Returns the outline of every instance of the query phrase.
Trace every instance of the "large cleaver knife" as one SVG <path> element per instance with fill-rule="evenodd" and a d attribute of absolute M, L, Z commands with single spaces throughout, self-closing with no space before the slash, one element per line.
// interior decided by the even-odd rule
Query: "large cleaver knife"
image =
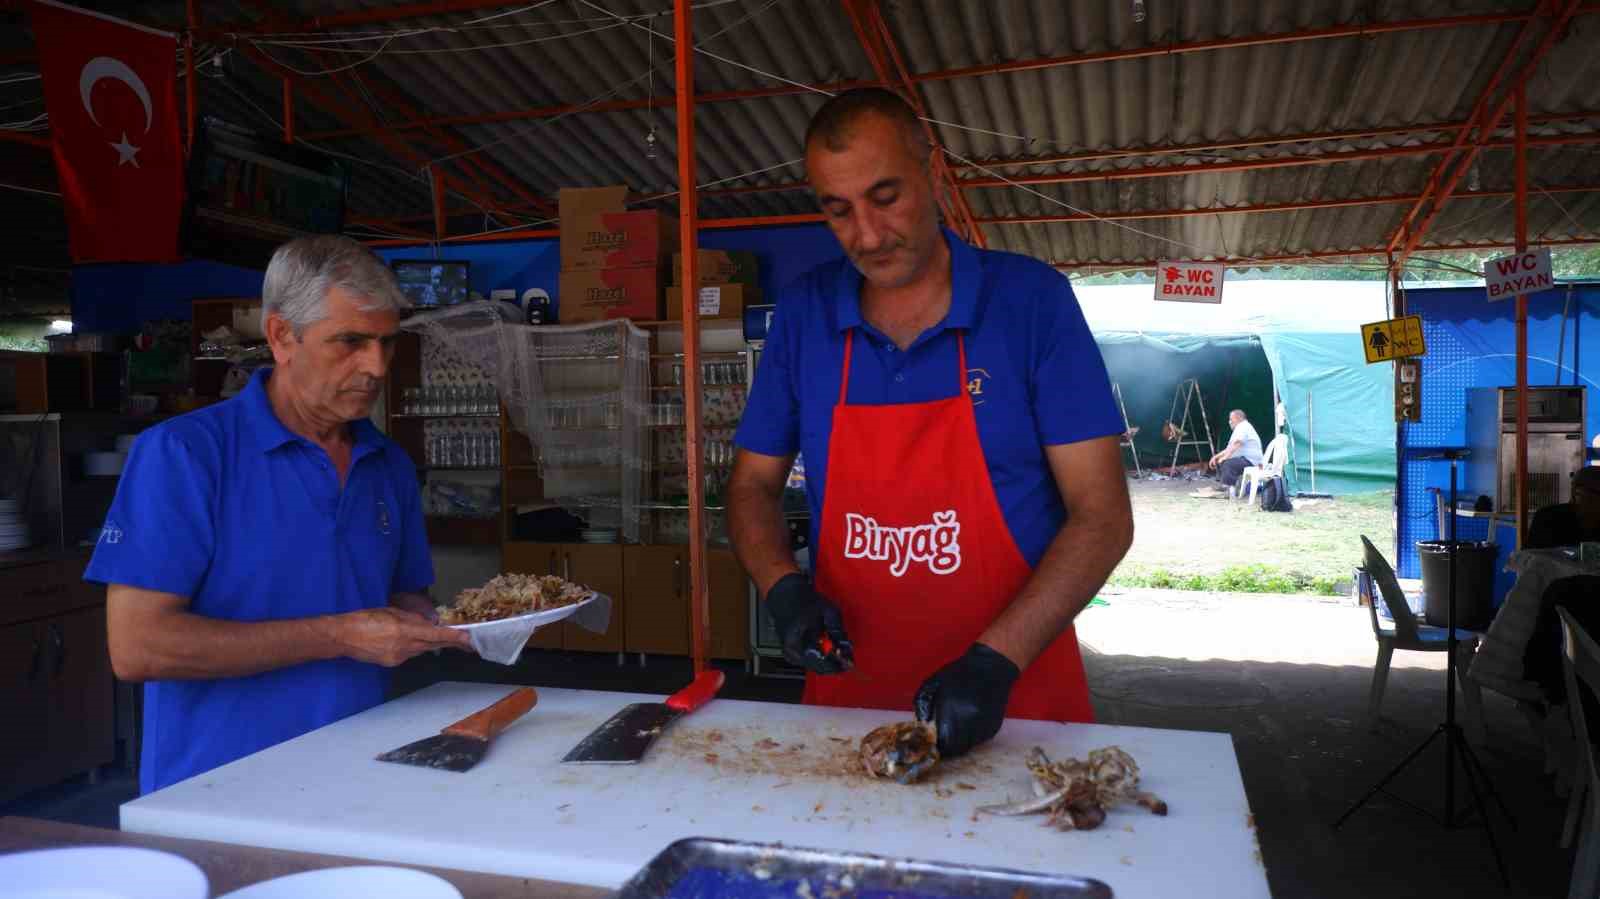
<path fill-rule="evenodd" d="M 672 695 L 663 703 L 634 703 L 625 707 L 588 735 L 561 760 L 565 763 L 614 764 L 635 764 L 641 760 L 652 743 L 672 721 L 701 707 L 713 698 L 724 684 L 724 673 L 713 668 L 700 673 L 689 686 Z"/>
<path fill-rule="evenodd" d="M 537 701 L 537 694 L 532 688 L 524 687 L 514 691 L 492 705 L 443 729 L 439 734 L 422 739 L 376 756 L 378 760 L 460 772 L 468 771 L 481 760 L 493 738 L 533 708 Z"/>

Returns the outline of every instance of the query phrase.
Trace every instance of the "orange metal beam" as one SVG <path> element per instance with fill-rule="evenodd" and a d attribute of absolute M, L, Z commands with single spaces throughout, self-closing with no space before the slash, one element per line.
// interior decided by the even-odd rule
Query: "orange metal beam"
<path fill-rule="evenodd" d="M 1382 261 L 1387 251 L 1385 247 L 1368 247 L 1351 250 L 1321 251 L 1262 255 L 1250 257 L 1219 257 L 1203 261 L 1222 263 L 1234 267 L 1249 267 L 1264 264 L 1286 263 L 1302 260 L 1337 259 L 1370 259 Z M 1114 262 L 1055 262 L 1050 264 L 1061 270 L 1118 270 L 1154 267 L 1162 260 L 1153 257 Z M 1416 252 L 1424 253 L 1508 249 L 1513 244 L 1502 242 L 1464 242 L 1419 247 Z M 1536 240 L 1530 242 L 1530 246 L 1552 247 L 1600 245 L 1600 233 L 1590 237 Z"/>
<path fill-rule="evenodd" d="M 299 79 L 294 72 L 283 67 L 252 46 L 240 46 L 240 52 L 254 61 L 272 75 L 297 81 L 300 92 L 306 100 L 340 121 L 372 122 L 376 119 L 370 112 L 356 105 L 348 104 L 324 90 L 316 79 Z M 427 167 L 428 159 L 405 141 L 387 134 L 375 134 L 374 139 L 398 158 L 420 168 Z M 501 211 L 502 203 L 452 175 L 443 174 L 444 184 L 451 190 L 492 211 Z"/>
<path fill-rule="evenodd" d="M 1168 219 L 1239 214 L 1256 214 L 1329 209 L 1414 202 L 1421 194 L 1407 194 L 1249 205 L 1157 210 L 1113 211 L 1098 213 L 1070 213 L 1058 215 L 1027 215 L 979 217 L 977 223 L 989 225 L 1020 224 L 1068 224 L 1105 220 L 1114 221 Z M 1509 190 L 1493 190 L 1457 194 L 1452 199 L 1491 199 L 1512 196 L 1514 192 Z M 1549 188 L 1546 193 L 1600 192 L 1600 184 Z"/>
<path fill-rule="evenodd" d="M 350 26 L 379 24 L 418 18 L 455 13 L 485 11 L 527 4 L 510 0 L 434 0 L 430 2 L 396 5 L 328 15 L 296 19 L 292 22 L 271 21 L 227 24 L 209 27 L 200 32 L 201 36 L 210 39 L 224 38 L 234 35 L 246 35 L 267 33 L 301 33 L 327 30 Z"/>
<path fill-rule="evenodd" d="M 971 243 L 985 246 L 985 238 L 974 222 L 972 213 L 959 184 L 946 163 L 943 147 L 931 126 L 926 120 L 927 112 L 919 92 L 906 69 L 901 55 L 875 0 L 841 0 L 862 48 L 873 68 L 879 82 L 886 87 L 897 89 L 923 119 L 922 126 L 929 144 L 933 149 L 931 169 L 936 184 L 943 185 L 944 191 L 939 197 L 939 204 L 947 223 Z"/>
<path fill-rule="evenodd" d="M 1010 181 L 1026 184 L 1053 183 L 1188 175 L 1370 160 L 1376 158 L 1434 154 L 1448 151 L 1452 146 L 1448 141 L 1427 144 L 1349 151 L 1339 153 L 1288 155 L 1266 159 L 1252 159 L 1188 166 L 1178 165 L 1150 166 L 1079 173 L 1008 176 Z M 1297 138 L 1262 139 L 1251 144 L 1207 144 L 1157 150 L 1124 150 L 984 162 L 981 166 L 992 170 L 1127 158 L 1182 154 L 1244 146 L 1341 139 L 1341 133 Z M 702 196 L 729 196 L 808 189 L 808 182 L 798 181 L 775 184 L 701 190 Z M 1534 146 L 1600 143 L 1600 131 L 1592 134 L 1568 134 L 1529 138 Z M 1008 181 L 997 177 L 982 177 L 959 180 L 963 188 L 1008 187 Z M 1540 117 L 1547 123 L 1582 120 L 1600 117 L 1600 112 Z M 1391 129 L 1357 134 L 1391 134 L 1449 130 L 1449 126 Z M 1485 148 L 1509 148 L 1513 143 L 1508 139 L 1485 142 Z M 977 170 L 977 165 L 955 164 L 953 170 Z"/>
<path fill-rule="evenodd" d="M 695 125 L 693 12 L 691 0 L 674 0 L 676 127 L 679 191 L 679 241 L 683 267 L 681 296 L 683 327 L 685 442 L 689 504 L 689 571 L 692 657 L 695 674 L 705 671 L 708 664 L 709 636 L 704 483 L 700 475 L 704 426 L 701 415 L 700 349 L 697 256 L 698 222 L 696 187 Z"/>
<path fill-rule="evenodd" d="M 1516 351 L 1516 456 L 1517 548 L 1521 549 L 1532 517 L 1529 506 L 1528 445 L 1527 296 L 1519 292 L 1515 299 Z M 1526 251 L 1528 242 L 1527 204 L 1528 200 L 1527 141 L 1528 118 L 1526 81 L 1522 80 L 1512 89 L 1515 108 L 1514 128 L 1515 138 L 1514 171 L 1515 190 L 1514 221 L 1516 248 L 1519 253 Z M 1490 533 L 1489 539 L 1494 540 L 1497 535 Z"/>
<path fill-rule="evenodd" d="M 1434 168 L 1424 190 L 1424 200 L 1419 200 L 1405 215 L 1388 242 L 1388 251 L 1398 250 L 1396 262 L 1401 265 L 1412 250 L 1419 245 L 1431 224 L 1479 151 L 1481 142 L 1498 127 L 1518 87 L 1526 83 L 1547 53 L 1563 35 L 1567 24 L 1583 5 L 1579 0 L 1542 0 L 1533 17 L 1524 23 L 1512 46 L 1480 93 L 1469 120 L 1473 125 L 1459 132 L 1452 147 Z M 1520 54 L 1521 46 L 1531 34 L 1533 22 L 1544 14 L 1547 8 L 1554 11 L 1549 27 L 1509 85 L 1501 85 Z M 1503 88 L 1505 93 L 1491 108 L 1490 99 Z M 1430 210 L 1420 219 L 1416 219 L 1425 207 Z"/>
<path fill-rule="evenodd" d="M 1409 194 L 1313 201 L 1204 208 L 1137 211 L 1113 211 L 1089 214 L 992 216 L 975 219 L 983 225 L 1077 223 L 1099 220 L 1135 220 L 1207 217 L 1222 214 L 1249 214 L 1327 209 L 1412 202 L 1420 195 Z M 820 224 L 823 220 L 819 213 L 710 219 L 699 219 L 699 230 L 709 230 Z M 559 235 L 556 229 L 526 229 L 481 235 L 460 235 L 446 242 L 477 242 L 552 239 Z M 404 226 L 413 218 L 385 219 L 366 217 L 360 223 L 397 231 L 409 230 Z M 1455 194 L 1451 200 L 1474 200 L 1504 198 L 1513 194 L 1508 189 Z M 1559 186 L 1539 189 L 1544 193 L 1557 194 L 1600 192 L 1600 183 L 1572 186 Z M 377 245 L 410 245 L 416 241 L 397 240 Z M 469 214 L 462 211 L 453 214 Z"/>
<path fill-rule="evenodd" d="M 1215 40 L 1176 42 L 1122 50 L 1055 56 L 981 66 L 913 73 L 908 77 L 915 83 L 1014 72 L 1264 45 L 1509 23 L 1529 20 L 1531 13 L 1507 13 L 1404 20 L 1249 35 Z M 378 126 L 377 130 L 400 131 L 424 127 L 495 123 L 591 112 L 612 112 L 670 105 L 675 99 L 669 95 L 650 98 L 607 102 L 585 106 L 565 105 L 502 111 L 478 115 L 432 117 Z M 707 93 L 695 97 L 698 104 L 812 93 L 818 90 L 833 93 L 868 84 L 854 81 L 804 85 L 787 84 L 755 89 Z M 308 139 L 347 137 L 373 132 L 364 128 L 325 131 L 306 135 Z M 1580 14 L 1600 13 L 1600 3 L 1590 2 L 1578 9 Z M 386 12 L 402 11 L 409 7 L 394 7 Z"/>

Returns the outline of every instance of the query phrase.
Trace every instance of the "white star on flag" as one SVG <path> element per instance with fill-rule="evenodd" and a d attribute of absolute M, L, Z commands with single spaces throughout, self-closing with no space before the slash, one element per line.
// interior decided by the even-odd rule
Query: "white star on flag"
<path fill-rule="evenodd" d="M 136 157 L 141 148 L 129 144 L 127 134 L 123 132 L 120 142 L 108 144 L 119 153 L 119 166 L 131 163 L 136 167 L 140 167 Z"/>

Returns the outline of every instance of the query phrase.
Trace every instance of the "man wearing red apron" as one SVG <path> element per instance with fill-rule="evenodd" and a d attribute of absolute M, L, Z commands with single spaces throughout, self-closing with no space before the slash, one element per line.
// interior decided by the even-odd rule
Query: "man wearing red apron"
<path fill-rule="evenodd" d="M 1073 622 L 1132 542 L 1132 521 L 1117 435 L 1124 429 L 1099 354 L 1065 277 L 1033 259 L 975 249 L 939 226 L 932 149 L 911 107 L 888 90 L 871 89 L 839 95 L 818 110 L 806 139 L 807 172 L 826 220 L 849 259 L 820 266 L 782 293 L 737 439 L 740 451 L 728 493 L 733 546 L 765 597 L 790 661 L 807 668 L 806 703 L 907 710 L 937 725 L 941 754 L 955 756 L 994 736 L 1005 717 L 1089 722 L 1092 711 Z M 813 534 L 814 580 L 798 570 L 781 518 L 781 493 L 796 452 L 804 456 Z"/>

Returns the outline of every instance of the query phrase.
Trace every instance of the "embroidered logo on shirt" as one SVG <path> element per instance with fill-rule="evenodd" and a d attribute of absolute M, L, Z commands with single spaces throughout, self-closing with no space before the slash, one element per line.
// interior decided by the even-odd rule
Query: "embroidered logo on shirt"
<path fill-rule="evenodd" d="M 854 513 L 846 513 L 845 558 L 890 562 L 890 573 L 896 577 L 902 577 L 912 563 L 925 563 L 934 574 L 945 575 L 957 571 L 961 564 L 961 550 L 958 542 L 960 527 L 955 510 L 934 513 L 932 523 L 896 528 L 881 526 L 875 519 Z"/>
<path fill-rule="evenodd" d="M 114 544 L 120 543 L 124 533 L 116 524 L 115 522 L 108 519 L 104 524 L 100 533 L 99 541 L 103 543 Z"/>
<path fill-rule="evenodd" d="M 390 518 L 386 504 L 381 500 L 377 500 L 377 526 L 380 533 L 384 535 L 391 535 L 391 527 Z"/>
<path fill-rule="evenodd" d="M 967 389 L 975 406 L 983 404 L 985 400 L 984 392 L 990 378 L 989 372 L 982 368 L 968 368 L 967 373 Z"/>

